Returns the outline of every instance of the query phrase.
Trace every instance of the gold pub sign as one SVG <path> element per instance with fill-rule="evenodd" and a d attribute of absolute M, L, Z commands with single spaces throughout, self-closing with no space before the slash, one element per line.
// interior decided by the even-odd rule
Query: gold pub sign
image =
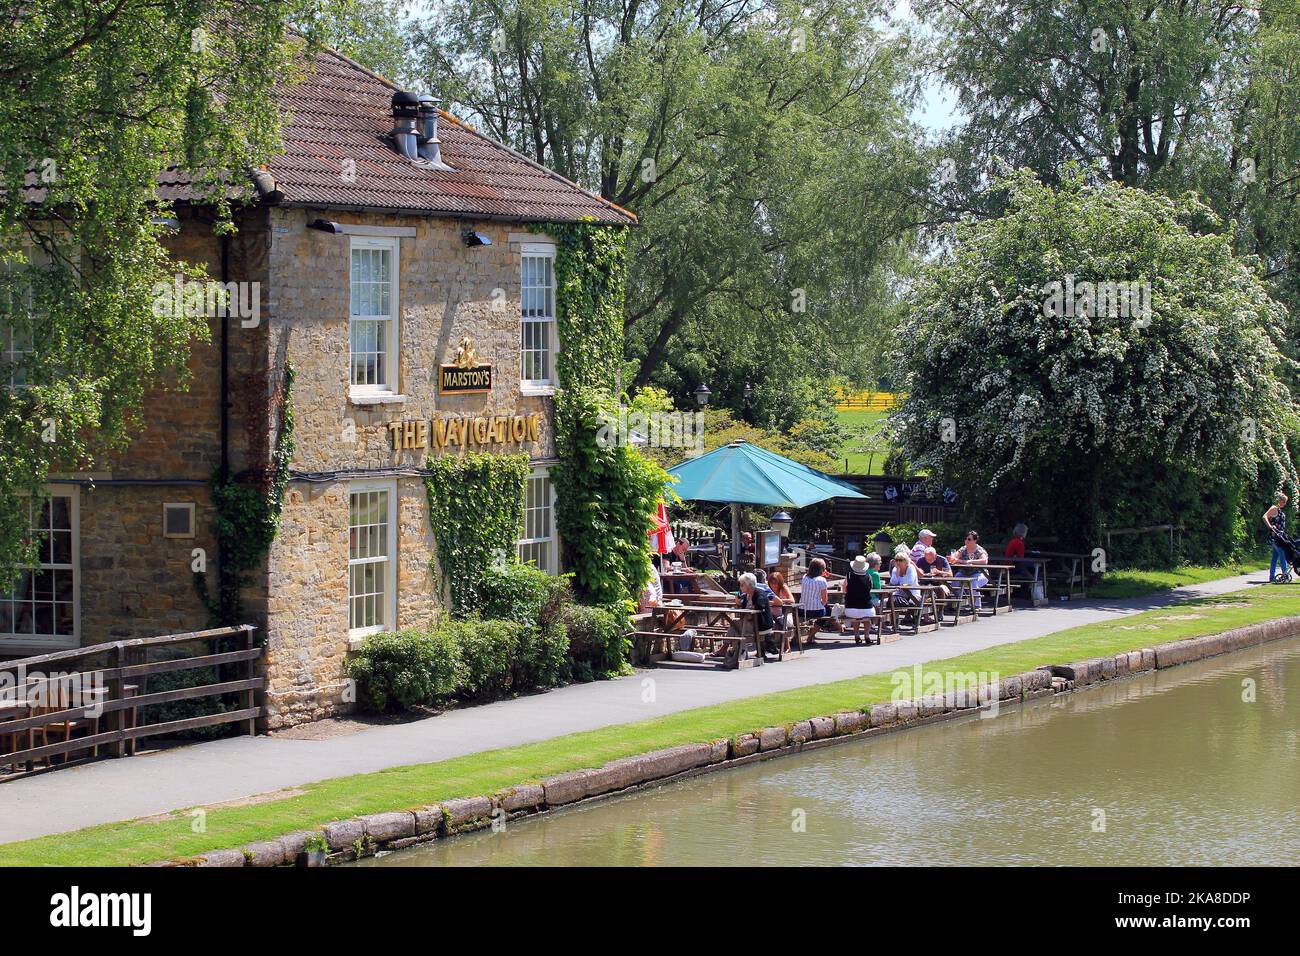
<path fill-rule="evenodd" d="M 439 393 L 464 394 L 490 392 L 493 386 L 492 365 L 480 362 L 470 336 L 466 335 L 462 338 L 452 363 L 439 366 L 438 387 Z"/>
<path fill-rule="evenodd" d="M 540 441 L 541 414 L 533 413 L 528 415 L 467 416 L 446 416 L 433 420 L 417 419 L 398 420 L 387 424 L 395 451 L 430 448 L 441 449 L 448 447 L 492 446 Z"/>

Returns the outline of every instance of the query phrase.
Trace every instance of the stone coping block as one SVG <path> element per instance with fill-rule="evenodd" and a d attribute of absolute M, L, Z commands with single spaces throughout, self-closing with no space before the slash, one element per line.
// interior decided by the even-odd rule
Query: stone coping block
<path fill-rule="evenodd" d="M 869 722 L 865 714 L 859 711 L 845 712 L 836 714 L 834 719 L 835 725 L 835 732 L 840 735 L 852 734 L 861 731 Z"/>
<path fill-rule="evenodd" d="M 889 703 L 872 704 L 870 715 L 870 726 L 874 728 L 889 725 L 898 722 L 897 704 Z"/>
<path fill-rule="evenodd" d="M 947 709 L 943 695 L 928 695 L 921 698 L 918 702 L 919 712 L 922 717 L 928 717 L 937 716 L 943 714 Z"/>
<path fill-rule="evenodd" d="M 801 744 L 813 739 L 813 732 L 811 722 L 807 720 L 794 722 L 791 726 L 789 734 L 790 742 L 794 744 Z"/>
<path fill-rule="evenodd" d="M 809 723 L 812 730 L 813 738 L 818 740 L 830 738 L 835 735 L 836 729 L 836 723 L 835 718 L 827 716 L 812 718 Z"/>
<path fill-rule="evenodd" d="M 639 766 L 637 783 L 668 777 L 706 765 L 711 761 L 713 753 L 713 744 L 686 744 L 650 752 L 640 757 L 628 758 Z"/>
<path fill-rule="evenodd" d="M 719 738 L 710 744 L 710 750 L 709 763 L 717 763 L 725 761 L 728 757 L 730 752 L 730 742 L 729 738 Z"/>
<path fill-rule="evenodd" d="M 278 838 L 277 842 L 281 845 L 285 863 L 294 863 L 298 856 L 305 852 L 308 840 L 319 835 L 321 831 L 315 830 L 298 830 Z"/>
<path fill-rule="evenodd" d="M 473 825 L 478 821 L 491 819 L 493 807 L 491 799 L 479 796 L 445 801 L 442 805 L 447 832 Z"/>
<path fill-rule="evenodd" d="M 526 784 L 498 792 L 496 798 L 498 805 L 508 813 L 534 811 L 545 803 L 545 790 L 541 784 Z"/>
<path fill-rule="evenodd" d="M 436 834 L 440 832 L 445 818 L 443 807 L 437 803 L 429 806 L 417 809 L 413 813 L 416 835 Z"/>
<path fill-rule="evenodd" d="M 195 866 L 202 867 L 218 867 L 222 868 L 243 867 L 247 864 L 243 849 L 226 849 L 210 851 L 199 856 Z"/>
<path fill-rule="evenodd" d="M 998 700 L 1012 700 L 1019 699 L 1022 693 L 1023 679 L 1017 675 L 1001 679 L 998 685 Z"/>
<path fill-rule="evenodd" d="M 364 836 L 365 830 L 363 821 L 358 818 L 348 820 L 336 821 L 326 824 L 323 828 L 324 834 L 328 848 L 332 851 L 339 851 L 347 849 L 353 849 L 356 841 Z"/>
<path fill-rule="evenodd" d="M 580 800 L 594 793 L 588 778 L 595 772 L 591 770 L 578 770 L 564 773 L 545 779 L 542 784 L 544 791 L 546 804 L 550 806 L 559 806 Z"/>
<path fill-rule="evenodd" d="M 297 856 L 286 858 L 286 849 L 280 840 L 254 842 L 243 847 L 242 851 L 245 856 L 247 865 L 255 867 L 275 867 L 291 861 Z"/>
<path fill-rule="evenodd" d="M 368 815 L 361 818 L 364 825 L 366 835 L 379 844 L 415 836 L 415 815 L 409 811 L 394 811 Z"/>
<path fill-rule="evenodd" d="M 784 727 L 770 727 L 761 729 L 758 733 L 759 745 L 759 751 L 766 751 L 778 749 L 785 746 L 788 740 L 788 730 Z"/>
<path fill-rule="evenodd" d="M 900 701 L 896 703 L 897 717 L 898 721 L 904 722 L 916 719 L 919 714 L 919 706 L 913 701 L 908 700 L 904 701 Z"/>
<path fill-rule="evenodd" d="M 758 752 L 760 744 L 759 738 L 754 734 L 741 734 L 736 737 L 731 748 L 731 756 L 735 759 L 746 757 Z"/>

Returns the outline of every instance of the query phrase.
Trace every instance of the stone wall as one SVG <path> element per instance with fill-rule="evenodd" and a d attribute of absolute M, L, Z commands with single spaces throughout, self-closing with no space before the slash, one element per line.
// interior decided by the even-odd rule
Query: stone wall
<path fill-rule="evenodd" d="M 208 615 L 193 586 L 191 566 L 193 548 L 205 549 L 212 589 L 215 594 L 217 565 L 209 482 L 220 461 L 220 318 L 211 318 L 208 337 L 194 341 L 186 364 L 188 376 L 168 376 L 147 394 L 138 413 L 142 424 L 125 447 L 105 454 L 86 472 L 53 475 L 54 485 L 79 485 L 81 645 L 199 629 L 208 625 Z M 257 394 L 265 392 L 266 326 L 247 329 L 234 317 L 230 321 L 231 466 L 238 470 L 250 465 L 249 450 L 262 421 L 254 414 Z M 264 211 L 250 210 L 238 217 L 239 231 L 230 241 L 230 281 L 260 282 L 265 317 L 268 239 Z M 177 213 L 182 228 L 164 242 L 174 257 L 203 267 L 214 282 L 221 278 L 221 246 L 210 225 L 184 207 Z M 195 502 L 195 539 L 172 539 L 163 536 L 163 502 Z M 253 615 L 263 613 L 265 592 L 255 587 L 247 598 Z"/>
<path fill-rule="evenodd" d="M 344 668 L 348 646 L 347 584 L 349 493 L 351 482 L 376 478 L 394 481 L 398 492 L 397 627 L 429 624 L 438 606 L 430 564 L 434 549 L 423 482 L 415 473 L 432 449 L 394 451 L 388 421 L 429 420 L 445 415 L 542 415 L 540 442 L 497 447 L 496 451 L 526 451 L 537 461 L 553 456 L 551 399 L 543 395 L 522 395 L 519 387 L 520 243 L 523 227 L 489 223 L 283 209 L 270 212 L 272 236 L 269 352 L 272 384 L 289 360 L 295 368 L 296 454 L 280 532 L 269 557 L 267 724 L 274 729 L 346 710 Z M 376 405 L 352 402 L 348 390 L 350 237 L 306 228 L 308 222 L 323 215 L 341 223 L 414 229 L 416 235 L 400 237 L 400 401 Z M 437 393 L 438 365 L 451 362 L 457 343 L 468 333 L 482 361 L 493 364 L 494 390 L 488 393 L 446 397 Z M 493 245 L 467 248 L 460 237 L 466 227 L 488 235 Z"/>

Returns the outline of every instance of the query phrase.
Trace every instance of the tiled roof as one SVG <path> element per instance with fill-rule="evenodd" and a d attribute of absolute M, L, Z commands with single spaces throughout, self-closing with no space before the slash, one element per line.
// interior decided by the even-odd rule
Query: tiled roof
<path fill-rule="evenodd" d="M 259 186 L 264 193 L 273 186 L 281 203 L 308 206 L 349 207 L 421 214 L 492 218 L 539 222 L 568 222 L 589 218 L 608 224 L 631 224 L 636 217 L 505 146 L 483 136 L 443 111 L 439 124 L 442 159 L 452 171 L 423 169 L 400 155 L 386 135 L 392 128 L 391 97 L 397 87 L 334 51 L 322 48 L 315 57 L 315 67 L 300 83 L 279 88 L 278 97 L 289 118 L 282 132 L 286 151 L 272 159 Z M 198 200 L 183 171 L 169 170 L 159 178 L 160 197 L 172 200 Z M 355 178 L 345 180 L 348 159 L 355 163 Z"/>

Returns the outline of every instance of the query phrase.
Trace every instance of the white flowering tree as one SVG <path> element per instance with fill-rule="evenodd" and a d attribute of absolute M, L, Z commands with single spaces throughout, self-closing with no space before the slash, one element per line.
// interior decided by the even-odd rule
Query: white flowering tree
<path fill-rule="evenodd" d="M 914 293 L 898 356 L 908 397 L 893 423 L 898 441 L 912 464 L 959 490 L 971 514 L 990 522 L 993 535 L 1020 519 L 1077 547 L 1094 544 L 1101 527 L 1171 522 L 1188 524 L 1192 557 L 1245 542 L 1244 526 L 1237 515 L 1253 482 L 1261 499 L 1283 484 L 1294 488 L 1297 417 L 1290 390 L 1296 368 L 1277 348 L 1286 314 L 1267 294 L 1254 262 L 1235 257 L 1225 225 L 1193 197 L 1177 200 L 1116 184 L 1090 185 L 1073 170 L 1055 190 L 1023 171 L 1004 181 L 1010 201 L 1004 217 L 957 226 L 950 254 L 925 269 Z"/>

